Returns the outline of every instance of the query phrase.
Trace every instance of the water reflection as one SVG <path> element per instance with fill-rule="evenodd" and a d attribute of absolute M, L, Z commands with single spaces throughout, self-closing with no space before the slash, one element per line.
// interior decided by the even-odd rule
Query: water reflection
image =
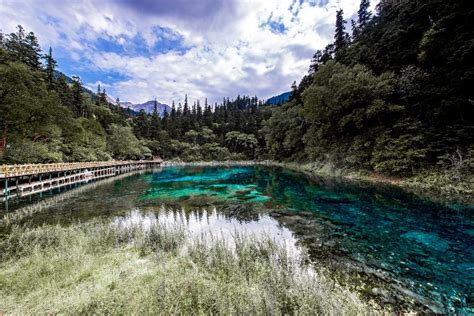
<path fill-rule="evenodd" d="M 297 245 L 297 241 L 292 232 L 287 228 L 279 224 L 277 220 L 268 215 L 259 215 L 256 220 L 246 221 L 242 221 L 221 213 L 215 208 L 195 210 L 176 209 L 174 210 L 164 206 L 159 209 L 152 212 L 135 209 L 125 216 L 115 217 L 111 224 L 120 228 L 129 229 L 133 227 L 140 227 L 146 232 L 153 226 L 157 224 L 161 224 L 165 226 L 182 226 L 186 228 L 185 231 L 189 234 L 188 238 L 211 238 L 215 237 L 229 241 L 229 245 L 234 245 L 233 239 L 242 234 L 259 239 L 269 238 L 275 241 L 284 247 L 293 258 L 298 259 L 301 255 Z"/>

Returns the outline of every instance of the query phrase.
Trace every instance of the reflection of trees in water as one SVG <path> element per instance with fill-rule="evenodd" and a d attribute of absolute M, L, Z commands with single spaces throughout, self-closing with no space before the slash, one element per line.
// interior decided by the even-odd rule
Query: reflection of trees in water
<path fill-rule="evenodd" d="M 201 207 L 171 203 L 163 203 L 163 204 L 159 211 L 173 214 L 176 218 L 183 217 L 188 224 L 191 217 L 193 217 L 197 220 L 201 221 L 205 220 L 214 213 L 228 220 L 236 220 L 240 223 L 247 223 L 259 220 L 261 215 L 269 212 L 259 205 L 251 204 L 252 203 L 241 204 L 225 203 L 217 206 L 213 205 L 209 205 Z M 144 208 L 144 210 L 152 210 L 152 208 Z"/>
<path fill-rule="evenodd" d="M 37 202 L 23 207 L 21 207 L 12 212 L 6 213 L 0 221 L 0 225 L 10 225 L 14 223 L 22 221 L 24 218 L 29 217 L 61 202 L 78 196 L 86 192 L 96 189 L 101 186 L 110 183 L 135 175 L 144 173 L 147 171 L 141 170 L 139 171 L 131 172 L 109 178 L 103 179 L 78 186 L 64 187 L 65 191 L 56 193 L 49 197 L 44 198 Z M 8 200 L 4 203 L 8 205 Z M 6 211 L 8 211 L 8 206 L 6 206 Z"/>

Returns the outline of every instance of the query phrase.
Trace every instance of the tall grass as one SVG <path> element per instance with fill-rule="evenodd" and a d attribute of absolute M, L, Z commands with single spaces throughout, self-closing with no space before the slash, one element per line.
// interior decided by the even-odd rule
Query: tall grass
<path fill-rule="evenodd" d="M 371 313 L 371 307 L 363 303 L 352 293 L 336 285 L 305 263 L 305 255 L 295 256 L 286 246 L 271 238 L 236 232 L 232 238 L 209 232 L 196 236 L 190 234 L 185 225 L 168 225 L 156 222 L 126 224 L 119 222 L 96 221 L 67 227 L 55 226 L 44 226 L 36 228 L 14 227 L 8 237 L 0 243 L 0 313 L 25 314 L 165 314 L 173 313 L 196 314 L 222 313 L 227 314 L 316 314 L 351 315 Z"/>

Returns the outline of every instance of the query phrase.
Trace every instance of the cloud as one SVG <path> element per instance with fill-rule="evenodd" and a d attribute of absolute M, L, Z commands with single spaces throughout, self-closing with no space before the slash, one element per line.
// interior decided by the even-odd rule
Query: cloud
<path fill-rule="evenodd" d="M 187 92 L 191 99 L 207 97 L 211 102 L 219 101 L 223 98 L 247 94 L 265 98 L 288 90 L 292 82 L 301 78 L 307 70 L 314 50 L 323 48 L 332 41 L 336 10 L 342 8 L 347 18 L 355 14 L 359 6 L 359 0 L 314 0 L 310 1 L 294 0 L 265 1 L 249 0 L 209 0 L 191 1 L 179 0 L 169 1 L 165 0 L 71 1 L 0 0 L 0 28 L 5 32 L 12 32 L 18 23 L 37 34 L 44 49 L 52 46 L 61 69 L 70 75 L 79 74 L 88 87 L 100 82 L 113 97 L 134 102 L 143 102 L 154 98 L 169 103 L 182 100 Z"/>

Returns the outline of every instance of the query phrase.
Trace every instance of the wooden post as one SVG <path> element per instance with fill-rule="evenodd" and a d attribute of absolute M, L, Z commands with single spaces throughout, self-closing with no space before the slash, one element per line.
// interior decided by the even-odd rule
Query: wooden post
<path fill-rule="evenodd" d="M 9 191 L 8 186 L 8 178 L 5 178 L 4 185 L 4 195 L 6 200 L 8 200 L 8 195 Z"/>
<path fill-rule="evenodd" d="M 43 192 L 44 186 L 43 188 L 44 184 L 42 182 L 42 176 L 40 173 L 39 177 L 39 181 L 41 185 L 40 198 L 44 197 L 43 196 Z"/>

